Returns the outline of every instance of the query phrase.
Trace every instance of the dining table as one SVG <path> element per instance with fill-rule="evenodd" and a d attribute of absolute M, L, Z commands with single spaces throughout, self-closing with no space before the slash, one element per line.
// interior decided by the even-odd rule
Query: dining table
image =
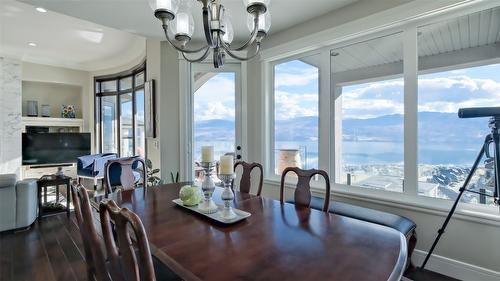
<path fill-rule="evenodd" d="M 251 213 L 248 218 L 231 224 L 222 223 L 177 205 L 173 200 L 178 198 L 181 187 L 189 183 L 172 183 L 158 186 L 121 191 L 107 195 L 95 196 L 92 200 L 92 206 L 97 209 L 101 201 L 105 199 L 115 200 L 118 206 L 128 208 L 139 216 L 145 228 L 152 254 L 181 278 L 188 281 L 203 280 L 207 281 L 244 280 L 276 280 L 280 281 L 305 280 L 373 281 L 400 280 L 406 267 L 407 251 L 406 239 L 401 233 L 391 228 L 359 220 L 288 203 L 283 203 L 273 199 L 234 191 L 234 199 L 231 204 L 235 208 Z M 221 195 L 223 189 L 217 186 L 212 197 L 217 204 L 222 204 Z"/>

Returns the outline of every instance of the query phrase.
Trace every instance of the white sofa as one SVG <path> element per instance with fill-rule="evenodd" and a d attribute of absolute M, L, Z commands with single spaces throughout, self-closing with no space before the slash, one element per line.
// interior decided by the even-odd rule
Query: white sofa
<path fill-rule="evenodd" d="M 0 176 L 0 232 L 10 230 L 28 227 L 36 220 L 38 211 L 37 196 L 37 184 L 36 179 L 29 179 L 18 181 L 15 174 L 4 174 Z"/>

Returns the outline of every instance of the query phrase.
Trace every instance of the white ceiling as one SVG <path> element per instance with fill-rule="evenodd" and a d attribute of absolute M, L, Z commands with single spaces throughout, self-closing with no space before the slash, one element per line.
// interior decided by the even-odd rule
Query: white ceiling
<path fill-rule="evenodd" d="M 485 46 L 494 46 L 500 42 L 500 7 L 496 7 L 467 15 L 423 26 L 418 28 L 418 51 L 419 57 L 430 57 L 437 58 L 438 55 L 467 50 L 471 50 L 476 47 Z M 403 39 L 401 33 L 390 35 L 347 46 L 333 50 L 338 56 L 333 57 L 335 73 L 351 70 L 357 70 L 377 66 L 381 66 L 403 61 Z M 496 57 L 500 56 L 500 49 L 497 47 L 495 52 L 487 54 Z M 479 52 L 482 50 L 477 48 L 475 50 Z M 450 60 L 449 64 L 454 64 Z"/>
<path fill-rule="evenodd" d="M 11 0 L 0 0 L 0 56 L 7 56 L 21 59 L 25 61 L 91 71 L 121 66 L 145 54 L 145 38 L 140 36 L 118 30 L 51 11 L 44 13 L 37 12 L 34 6 Z M 34 42 L 38 45 L 32 48 L 27 42 Z"/>
<path fill-rule="evenodd" d="M 163 38 L 162 29 L 160 23 L 154 16 L 146 0 L 75 0 L 71 1 L 65 0 L 20 0 L 58 12 L 104 25 L 150 37 Z M 270 34 L 280 31 L 353 3 L 359 0 L 271 0 L 270 9 L 272 17 Z M 235 41 L 243 41 L 249 34 L 247 26 L 247 13 L 241 0 L 220 0 L 230 12 L 235 33 Z M 195 20 L 195 39 L 202 38 L 201 4 L 195 0 L 180 0 L 193 2 L 192 13 Z"/>

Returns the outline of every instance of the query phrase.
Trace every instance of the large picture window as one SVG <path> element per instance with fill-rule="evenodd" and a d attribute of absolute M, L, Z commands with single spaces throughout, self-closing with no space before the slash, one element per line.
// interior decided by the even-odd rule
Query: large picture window
<path fill-rule="evenodd" d="M 500 55 L 498 51 L 500 36 L 497 32 L 499 27 L 492 27 L 489 22 L 500 21 L 500 8 L 495 8 L 437 23 L 423 26 L 418 29 L 419 72 L 418 81 L 418 194 L 426 196 L 455 200 L 483 143 L 486 135 L 490 133 L 488 126 L 488 118 L 459 119 L 457 114 L 458 108 L 500 106 L 500 66 L 498 59 L 484 60 L 485 56 L 493 54 Z M 493 159 L 484 158 L 481 163 L 468 188 L 481 193 L 492 194 L 494 187 Z M 466 192 L 460 200 L 469 203 L 494 204 L 491 197 Z"/>
<path fill-rule="evenodd" d="M 336 123 L 336 147 L 341 153 L 337 154 L 335 164 L 337 168 L 336 182 L 344 184 L 390 191 L 403 191 L 404 168 L 404 84 L 402 76 L 403 64 L 403 58 L 401 32 L 358 43 L 332 50 L 332 78 L 335 91 L 336 117 L 342 121 Z"/>
<path fill-rule="evenodd" d="M 318 168 L 319 159 L 318 148 L 318 141 L 319 137 L 318 133 L 319 119 L 318 117 L 319 109 L 318 103 L 319 99 L 319 55 L 313 55 L 284 62 L 274 66 L 274 172 L 279 176 L 285 168 L 292 166 L 307 169 Z"/>
<path fill-rule="evenodd" d="M 144 103 L 144 79 L 145 67 L 142 66 L 124 74 L 119 74 L 115 76 L 96 78 L 95 90 L 96 96 L 95 113 L 97 142 L 102 153 L 106 153 L 110 152 L 117 153 L 122 157 L 138 155 L 145 158 Z"/>
<path fill-rule="evenodd" d="M 500 7 L 488 8 L 467 13 L 457 12 L 457 16 L 443 15 L 441 19 L 423 19 L 361 38 L 356 38 L 327 48 L 321 47 L 314 56 L 298 55 L 269 62 L 265 69 L 270 72 L 266 85 L 271 92 L 267 97 L 270 105 L 266 113 L 273 117 L 268 125 L 266 159 L 271 166 L 267 174 L 269 180 L 274 181 L 285 167 L 294 166 L 326 169 L 337 190 L 359 196 L 365 195 L 374 199 L 405 203 L 409 199 L 415 204 L 441 206 L 443 200 L 455 200 L 489 131 L 488 118 L 460 119 L 457 114 L 459 108 L 476 107 L 500 107 L 500 101 L 500 20 Z M 474 192 L 465 192 L 461 199 L 466 208 L 476 209 L 478 204 L 493 206 L 494 180 L 493 159 L 483 158 L 468 188 Z M 329 81 L 319 79 L 320 74 Z"/>

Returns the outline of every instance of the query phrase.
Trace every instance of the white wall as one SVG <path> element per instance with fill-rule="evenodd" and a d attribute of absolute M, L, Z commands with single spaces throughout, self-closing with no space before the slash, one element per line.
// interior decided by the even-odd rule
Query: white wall
<path fill-rule="evenodd" d="M 170 182 L 170 173 L 175 174 L 180 171 L 180 115 L 181 113 L 179 107 L 180 102 L 179 63 L 178 52 L 166 43 L 153 39 L 147 39 L 146 47 L 147 51 L 147 74 L 148 80 L 155 79 L 156 83 L 156 116 L 157 138 L 153 139 L 148 139 L 148 156 L 152 161 L 154 166 L 161 169 L 161 178 L 166 182 Z"/>
<path fill-rule="evenodd" d="M 49 105 L 51 110 L 50 117 L 61 118 L 62 105 L 74 105 L 76 108 L 76 118 L 83 118 L 82 105 L 82 93 L 83 91 L 81 86 L 53 83 L 26 81 L 22 81 L 22 99 L 23 103 L 22 107 L 23 116 L 27 116 L 27 101 L 33 100 L 38 102 L 38 113 L 40 117 L 42 105 Z"/>
<path fill-rule="evenodd" d="M 0 57 L 0 174 L 13 173 L 20 177 L 21 159 L 21 134 L 22 130 L 21 125 L 21 93 L 22 89 L 21 76 L 21 62 L 17 60 Z"/>

